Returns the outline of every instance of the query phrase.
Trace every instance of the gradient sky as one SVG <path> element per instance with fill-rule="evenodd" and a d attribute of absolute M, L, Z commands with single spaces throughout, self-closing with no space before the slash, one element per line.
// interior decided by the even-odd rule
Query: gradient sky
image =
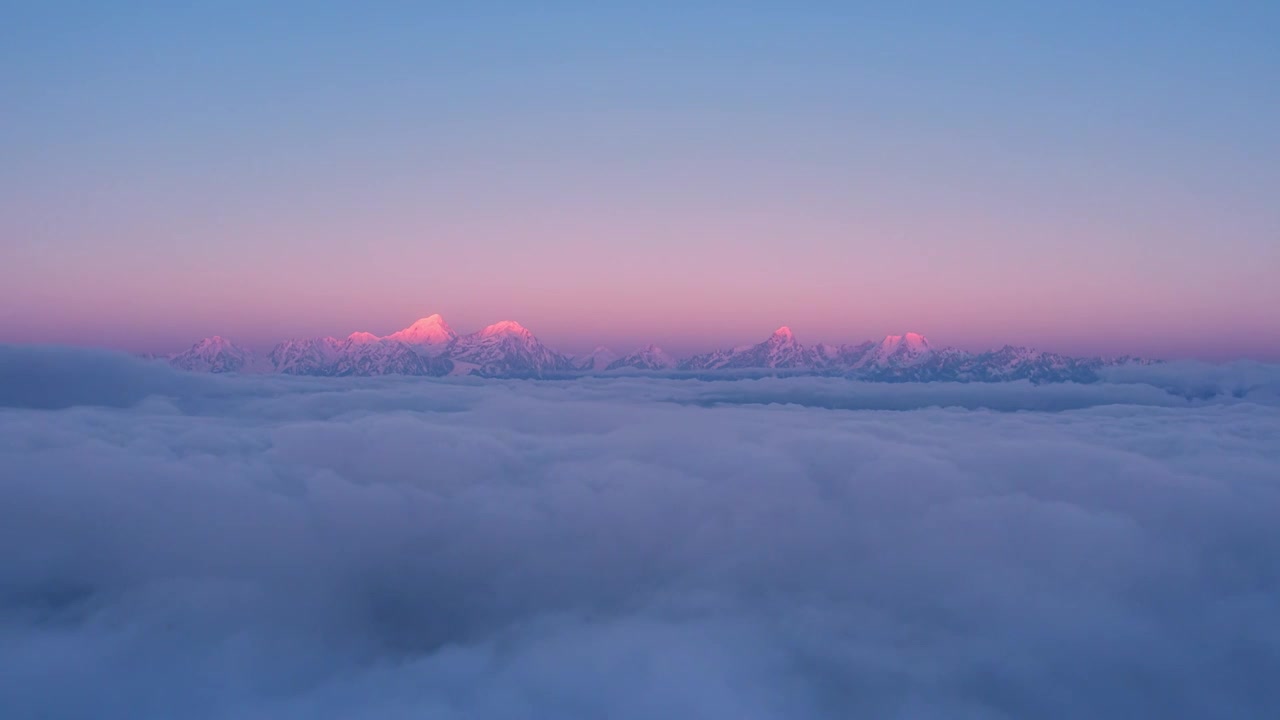
<path fill-rule="evenodd" d="M 1280 358 L 1280 4 L 1167 1 L 1043 3 L 601 3 L 219 2 L 189 9 L 170 2 L 0 2 L 0 341 L 93 344 L 137 350 L 176 349 L 215 332 L 255 347 L 289 336 L 391 331 L 436 311 L 462 332 L 508 317 L 523 322 L 554 348 L 575 352 L 601 342 L 622 349 L 653 340 L 678 353 L 752 341 L 787 323 L 802 342 L 859 340 L 910 330 L 971 350 L 1012 341 L 1065 352 Z"/>

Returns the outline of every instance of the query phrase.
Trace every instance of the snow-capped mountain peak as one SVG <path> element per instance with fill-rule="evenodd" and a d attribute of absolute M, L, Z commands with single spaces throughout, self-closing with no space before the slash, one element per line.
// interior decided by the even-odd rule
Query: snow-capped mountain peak
<path fill-rule="evenodd" d="M 897 366 L 911 365 L 923 361 L 932 353 L 931 345 L 925 337 L 917 333 L 909 332 L 902 335 L 888 335 L 869 354 L 869 363 L 882 366 L 888 365 Z"/>
<path fill-rule="evenodd" d="M 478 334 L 483 337 L 490 337 L 500 335 L 517 335 L 527 337 L 532 337 L 532 333 L 518 322 L 510 320 L 503 320 L 483 328 Z"/>
<path fill-rule="evenodd" d="M 902 348 L 915 352 L 926 350 L 930 348 L 928 340 L 922 335 L 912 332 L 908 332 L 901 335 L 890 335 L 885 337 L 880 346 L 895 350 Z"/>
<path fill-rule="evenodd" d="M 381 339 L 402 342 L 412 345 L 444 345 L 456 339 L 457 335 L 439 314 L 433 314 L 416 321 L 408 327 L 386 336 Z"/>
<path fill-rule="evenodd" d="M 915 332 L 886 336 L 880 341 L 855 344 L 803 346 L 788 327 L 783 325 L 761 342 L 689 357 L 680 362 L 655 345 L 648 345 L 618 359 L 608 348 L 598 347 L 589 357 L 573 360 L 544 346 L 528 329 L 514 321 L 502 321 L 465 336 L 457 336 L 439 315 L 431 315 L 396 333 L 380 338 L 368 332 L 354 332 L 343 341 L 329 337 L 283 341 L 262 359 L 219 335 L 206 338 L 167 359 L 174 367 L 201 372 L 271 372 L 326 376 L 395 374 L 418 375 L 472 374 L 488 377 L 562 377 L 567 374 L 622 370 L 705 372 L 762 370 L 835 375 L 874 381 L 919 381 L 990 382 L 1020 380 L 1035 382 L 1096 382 L 1102 367 L 1146 360 L 1131 359 L 1078 358 L 1009 345 L 977 354 L 954 348 L 935 349 L 925 337 Z"/>
<path fill-rule="evenodd" d="M 547 348 L 525 327 L 514 321 L 507 320 L 492 324 L 475 333 L 458 338 L 450 352 L 451 359 L 470 367 L 469 372 L 484 375 L 525 375 L 542 376 L 552 372 L 567 372 L 575 369 L 574 363 L 568 358 Z"/>
<path fill-rule="evenodd" d="M 276 345 L 269 354 L 270 361 L 276 372 L 298 375 L 329 375 L 328 369 L 337 359 L 342 352 L 343 343 L 331 337 L 295 340 L 287 340 Z M 355 343 L 353 338 L 346 341 L 348 345 Z M 351 338 L 361 334 L 356 332 Z"/>
<path fill-rule="evenodd" d="M 180 369 L 203 372 L 219 373 L 247 371 L 253 363 L 253 354 L 248 350 L 240 347 L 220 336 L 215 335 L 198 341 L 189 349 L 170 358 L 170 364 Z"/>
<path fill-rule="evenodd" d="M 820 366 L 822 362 L 817 352 L 798 343 L 789 327 L 782 326 L 762 342 L 689 358 L 680 364 L 682 368 L 696 370 L 708 370 L 738 368 L 766 368 L 789 369 Z"/>

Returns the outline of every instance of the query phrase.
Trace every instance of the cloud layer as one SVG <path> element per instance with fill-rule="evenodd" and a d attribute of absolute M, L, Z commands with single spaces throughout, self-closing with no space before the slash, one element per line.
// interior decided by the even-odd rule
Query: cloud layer
<path fill-rule="evenodd" d="M 571 382 L 204 377 L 116 356 L 71 351 L 0 348 L 0 628 L 0 713 L 7 717 L 366 718 L 702 717 L 769 718 L 1256 717 L 1280 705 L 1280 510 L 1280 376 L 1274 366 L 1157 368 L 1097 385 L 873 385 L 814 378 L 710 382 L 635 377 Z"/>

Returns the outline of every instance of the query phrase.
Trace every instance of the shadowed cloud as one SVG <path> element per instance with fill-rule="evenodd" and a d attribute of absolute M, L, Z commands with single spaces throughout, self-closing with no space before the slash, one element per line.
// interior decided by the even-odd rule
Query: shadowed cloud
<path fill-rule="evenodd" d="M 121 356 L 65 350 L 5 348 L 0 360 L 0 573 L 0 708 L 13 717 L 365 718 L 658 717 L 1245 717 L 1265 715 L 1280 699 L 1270 681 L 1280 669 L 1279 423 L 1275 368 L 1156 367 L 1149 383 L 1132 375 L 1088 386 L 869 385 L 819 377 L 711 382 L 635 377 L 566 382 L 198 376 Z"/>

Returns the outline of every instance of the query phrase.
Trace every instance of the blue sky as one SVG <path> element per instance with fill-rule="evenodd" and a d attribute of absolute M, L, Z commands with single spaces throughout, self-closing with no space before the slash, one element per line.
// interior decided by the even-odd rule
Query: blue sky
<path fill-rule="evenodd" d="M 0 5 L 0 83 L 9 99 L 0 119 L 0 340 L 80 343 L 160 350 L 217 332 L 253 344 L 286 336 L 392 330 L 435 311 L 463 330 L 511 317 L 565 349 L 657 341 L 678 350 L 749 340 L 789 323 L 804 341 L 847 341 L 914 329 L 942 343 L 976 347 L 1011 341 L 1062 350 L 1223 357 L 1280 357 L 1280 201 L 1280 10 L 1275 3 L 783 3 L 653 3 L 644 7 L 577 3 L 216 3 L 193 9 L 145 2 L 42 3 Z"/>

